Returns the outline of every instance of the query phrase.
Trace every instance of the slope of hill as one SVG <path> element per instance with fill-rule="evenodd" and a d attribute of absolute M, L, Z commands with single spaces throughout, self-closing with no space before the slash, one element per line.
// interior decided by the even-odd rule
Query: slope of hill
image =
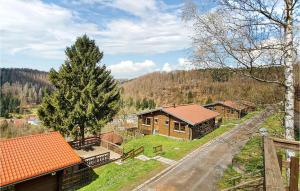
<path fill-rule="evenodd" d="M 48 80 L 48 73 L 36 70 L 29 69 L 23 68 L 22 69 L 18 68 L 0 68 L 0 80 L 1 94 L 10 95 L 19 99 L 22 105 L 33 104 L 37 104 L 42 100 L 43 94 L 44 89 L 51 89 L 51 86 Z"/>
<path fill-rule="evenodd" d="M 211 101 L 228 99 L 241 100 L 248 100 L 257 103 L 276 103 L 283 100 L 284 96 L 284 89 L 275 84 L 262 83 L 234 73 L 224 70 L 202 70 L 180 71 L 176 71 L 168 73 L 162 72 L 156 72 L 142 76 L 126 82 L 122 84 L 124 95 L 124 100 L 141 100 L 145 98 L 154 100 L 157 105 L 163 105 L 187 103 L 192 102 L 204 104 Z M 275 75 L 282 76 L 282 70 L 275 69 L 271 74 L 264 74 L 267 75 Z"/>

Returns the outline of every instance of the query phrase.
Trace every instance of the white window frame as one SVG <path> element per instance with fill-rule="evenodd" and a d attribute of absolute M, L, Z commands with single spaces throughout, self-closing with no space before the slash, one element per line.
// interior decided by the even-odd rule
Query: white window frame
<path fill-rule="evenodd" d="M 174 126 L 173 130 L 176 132 L 185 133 L 185 131 L 186 125 L 182 125 L 184 126 L 184 131 L 181 130 L 181 125 L 185 123 L 183 122 L 174 121 L 173 124 L 174 122 Z M 179 125 L 179 129 L 175 129 L 175 124 L 178 123 Z"/>

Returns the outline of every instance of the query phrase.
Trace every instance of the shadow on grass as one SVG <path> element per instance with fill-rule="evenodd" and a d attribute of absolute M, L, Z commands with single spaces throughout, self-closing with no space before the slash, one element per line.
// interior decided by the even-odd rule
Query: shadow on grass
<path fill-rule="evenodd" d="M 78 165 L 79 169 L 71 173 L 67 174 L 63 176 L 62 186 L 62 190 L 66 191 L 77 190 L 89 184 L 98 178 L 99 176 L 100 175 L 96 174 L 92 168 L 87 166 L 88 165 L 81 163 L 83 164 Z"/>

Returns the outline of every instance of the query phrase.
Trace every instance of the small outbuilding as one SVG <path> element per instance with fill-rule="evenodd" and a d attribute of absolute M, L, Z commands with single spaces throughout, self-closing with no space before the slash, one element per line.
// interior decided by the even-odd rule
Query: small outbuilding
<path fill-rule="evenodd" d="M 204 105 L 204 107 L 213 111 L 220 113 L 223 118 L 228 118 L 235 119 L 244 117 L 247 113 L 252 111 L 255 110 L 255 106 L 251 103 L 249 102 L 240 102 L 228 100 L 224 101 L 220 101 L 209 104 Z"/>
<path fill-rule="evenodd" d="M 219 113 L 212 111 L 201 106 L 196 104 L 191 104 L 189 105 L 182 105 L 166 107 L 157 108 L 149 111 L 145 111 L 138 114 L 138 128 L 142 133 L 147 135 L 152 134 L 157 134 L 179 138 L 184 139 L 188 139 L 190 140 L 201 137 L 218 127 L 215 122 L 216 119 L 219 115 Z"/>
<path fill-rule="evenodd" d="M 7 191 L 58 191 L 62 189 L 62 177 L 64 172 L 69 169 L 75 167 L 81 162 L 81 158 L 75 153 L 71 147 L 65 140 L 59 132 L 50 132 L 47 133 L 32 135 L 0 140 L 0 190 Z"/>

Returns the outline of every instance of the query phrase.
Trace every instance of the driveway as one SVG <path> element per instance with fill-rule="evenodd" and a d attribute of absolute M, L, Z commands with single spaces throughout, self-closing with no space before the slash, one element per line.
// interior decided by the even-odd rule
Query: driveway
<path fill-rule="evenodd" d="M 260 126 L 265 119 L 273 113 L 273 109 L 269 108 L 263 112 L 241 124 L 228 132 L 218 137 L 197 149 L 182 159 L 175 165 L 172 166 L 167 169 L 138 187 L 134 190 L 157 191 L 207 191 L 216 190 L 216 184 L 227 166 L 232 163 L 233 156 L 237 154 L 253 133 L 257 132 Z"/>

